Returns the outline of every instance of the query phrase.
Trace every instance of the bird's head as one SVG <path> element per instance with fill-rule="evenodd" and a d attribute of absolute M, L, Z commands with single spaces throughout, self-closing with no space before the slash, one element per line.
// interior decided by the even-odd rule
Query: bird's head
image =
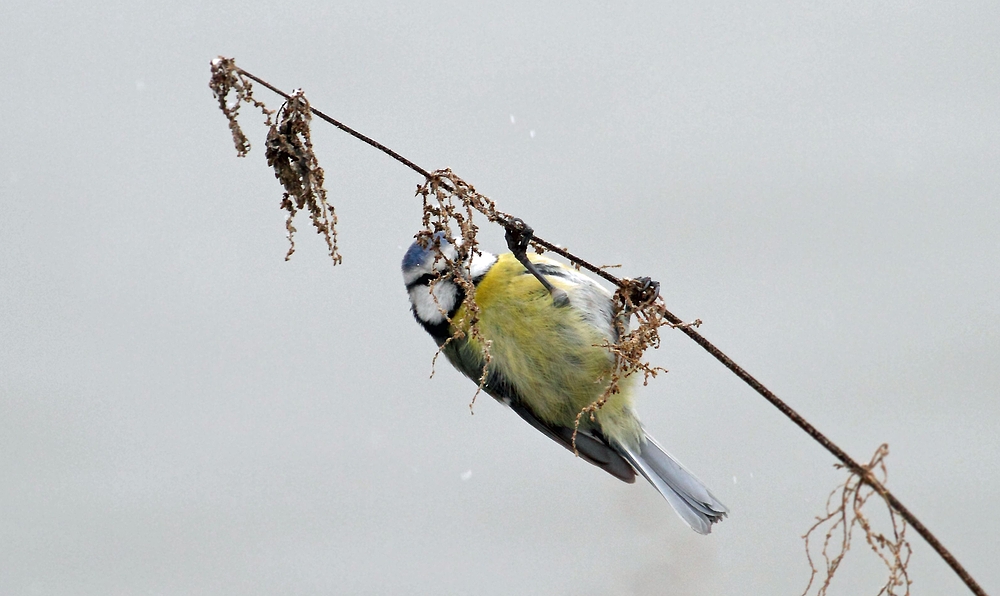
<path fill-rule="evenodd" d="M 407 289 L 414 316 L 436 340 L 442 341 L 452 335 L 448 327 L 448 319 L 454 316 L 465 297 L 465 289 L 455 281 L 457 276 L 470 280 L 474 286 L 498 259 L 495 255 L 488 253 L 475 254 L 465 262 L 461 261 L 465 252 L 458 250 L 461 241 L 450 238 L 443 232 L 438 232 L 429 237 L 418 238 L 409 248 L 403 257 L 401 267 L 404 283 Z"/>
<path fill-rule="evenodd" d="M 458 257 L 458 252 L 452 240 L 443 232 L 438 232 L 427 238 L 418 238 L 409 248 L 403 258 L 401 267 L 404 283 L 408 289 L 417 284 L 426 285 L 442 272 L 447 270 L 449 261 L 454 262 Z"/>

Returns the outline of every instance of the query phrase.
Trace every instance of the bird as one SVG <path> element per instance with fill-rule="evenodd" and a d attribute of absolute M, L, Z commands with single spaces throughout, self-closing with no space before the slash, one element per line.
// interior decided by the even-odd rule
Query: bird
<path fill-rule="evenodd" d="M 634 484 L 637 472 L 657 489 L 683 521 L 699 534 L 710 534 L 713 525 L 728 515 L 728 509 L 692 474 L 650 436 L 636 414 L 633 401 L 635 379 L 630 376 L 619 381 L 619 390 L 591 415 L 577 415 L 604 395 L 614 366 L 614 357 L 605 346 L 618 340 L 612 294 L 595 280 L 573 268 L 539 254 L 524 254 L 531 231 L 526 225 L 527 233 L 513 239 L 508 228 L 509 253 L 497 255 L 481 251 L 461 251 L 467 262 L 460 262 L 460 242 L 444 232 L 418 236 L 402 257 L 402 274 L 414 318 L 434 340 L 449 362 L 460 372 L 482 386 L 483 390 L 540 432 L 620 480 Z M 465 300 L 466 287 L 474 288 L 474 300 L 478 308 L 478 334 L 469 333 Z M 489 341 L 489 361 L 484 356 L 483 341 Z M 462 275 L 468 283 L 459 283 L 454 276 Z"/>

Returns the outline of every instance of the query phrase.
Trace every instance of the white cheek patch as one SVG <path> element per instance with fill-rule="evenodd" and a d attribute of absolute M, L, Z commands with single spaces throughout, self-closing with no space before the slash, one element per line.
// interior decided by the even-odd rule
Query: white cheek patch
<path fill-rule="evenodd" d="M 475 279 L 485 274 L 493 265 L 497 260 L 497 256 L 493 254 L 484 252 L 485 253 L 473 255 L 469 268 L 469 272 L 472 279 Z"/>
<path fill-rule="evenodd" d="M 457 301 L 457 289 L 453 282 L 440 282 L 434 286 L 433 296 L 428 286 L 421 285 L 411 288 L 409 292 L 410 301 L 418 318 L 422 321 L 431 324 L 439 324 L 445 320 L 445 316 L 441 311 L 448 312 L 454 307 Z"/>

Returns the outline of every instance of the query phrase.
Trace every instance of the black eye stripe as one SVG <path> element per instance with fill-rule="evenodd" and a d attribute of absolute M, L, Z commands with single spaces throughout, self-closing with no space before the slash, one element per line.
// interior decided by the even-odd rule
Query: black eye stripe
<path fill-rule="evenodd" d="M 442 272 L 439 273 L 427 273 L 423 274 L 412 282 L 406 284 L 406 288 L 408 291 L 413 288 L 419 286 L 430 286 L 432 282 L 436 279 L 438 280 L 438 285 L 446 283 L 454 283 L 450 274 Z M 478 283 L 476 280 L 474 283 Z"/>
<path fill-rule="evenodd" d="M 438 274 L 425 273 L 405 286 L 408 291 L 413 288 L 421 285 L 425 286 L 429 286 L 432 280 L 436 278 Z"/>
<path fill-rule="evenodd" d="M 405 286 L 407 291 L 418 286 L 429 286 L 434 279 L 437 278 L 437 274 L 425 273 Z M 473 286 L 478 286 L 487 273 L 484 273 L 472 279 Z M 441 283 L 445 281 L 450 281 L 447 276 L 441 276 Z"/>

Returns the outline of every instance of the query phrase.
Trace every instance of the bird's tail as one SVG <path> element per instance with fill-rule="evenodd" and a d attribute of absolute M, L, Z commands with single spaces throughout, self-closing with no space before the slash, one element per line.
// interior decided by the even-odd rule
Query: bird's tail
<path fill-rule="evenodd" d="M 644 433 L 644 439 L 639 449 L 617 444 L 621 453 L 637 471 L 641 473 L 661 494 L 671 505 L 677 514 L 695 531 L 701 534 L 710 534 L 712 525 L 727 515 L 728 509 L 711 494 L 704 484 L 661 447 L 652 437 Z"/>

